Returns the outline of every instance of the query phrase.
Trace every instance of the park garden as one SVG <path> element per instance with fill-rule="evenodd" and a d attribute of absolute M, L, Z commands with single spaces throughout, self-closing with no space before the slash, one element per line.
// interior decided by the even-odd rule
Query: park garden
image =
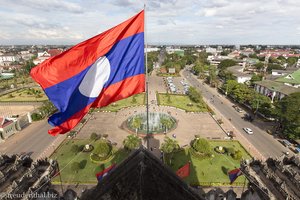
<path fill-rule="evenodd" d="M 163 162 L 175 172 L 189 161 L 191 164 L 190 175 L 183 180 L 191 185 L 211 186 L 224 185 L 230 185 L 228 177 L 228 171 L 240 167 L 240 162 L 244 159 L 252 159 L 246 150 L 242 147 L 238 141 L 233 141 L 207 140 L 195 135 L 195 139 L 191 141 L 190 145 L 183 148 L 179 146 L 177 141 L 166 136 L 162 144 L 160 149 L 163 154 Z M 127 158 L 132 151 L 140 147 L 142 139 L 135 135 L 131 134 L 124 140 L 122 148 L 117 148 L 113 142 L 109 140 L 108 135 L 104 134 L 103 135 L 92 133 L 89 139 L 66 139 L 52 154 L 51 158 L 57 160 L 61 171 L 60 176 L 55 177 L 52 181 L 53 184 L 65 183 L 69 184 L 84 183 L 97 183 L 96 173 L 100 172 L 106 168 L 115 164 L 117 165 Z M 245 184 L 245 178 L 241 176 L 233 183 L 240 186 Z"/>
<path fill-rule="evenodd" d="M 23 88 L 13 92 L 0 96 L 0 101 L 5 102 L 31 102 L 44 101 L 48 99 L 47 97 L 41 88 Z"/>

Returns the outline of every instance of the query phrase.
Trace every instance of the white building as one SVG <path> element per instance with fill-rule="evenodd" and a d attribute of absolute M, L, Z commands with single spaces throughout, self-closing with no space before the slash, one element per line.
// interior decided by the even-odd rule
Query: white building
<path fill-rule="evenodd" d="M 217 49 L 215 48 L 208 47 L 205 49 L 206 53 L 216 54 L 217 53 Z"/>
<path fill-rule="evenodd" d="M 147 49 L 145 48 L 144 52 L 149 52 L 147 53 L 152 52 L 160 51 L 160 48 L 155 47 L 152 47 L 148 48 Z"/>
<path fill-rule="evenodd" d="M 252 74 L 245 73 L 243 72 L 244 70 L 244 66 L 240 66 L 238 65 L 236 66 L 228 67 L 227 70 L 232 73 L 232 75 L 236 77 L 236 81 L 239 83 L 244 83 L 251 80 L 252 76 Z"/>
<path fill-rule="evenodd" d="M 5 66 L 9 66 L 11 63 L 15 62 L 19 62 L 20 58 L 18 55 L 10 54 L 2 54 L 4 55 L 0 55 L 0 65 Z"/>

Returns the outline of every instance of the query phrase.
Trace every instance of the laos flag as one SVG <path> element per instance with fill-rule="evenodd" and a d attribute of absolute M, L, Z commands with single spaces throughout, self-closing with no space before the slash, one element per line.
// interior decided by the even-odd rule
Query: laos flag
<path fill-rule="evenodd" d="M 58 111 L 47 120 L 54 128 L 48 131 L 49 134 L 54 135 L 66 133 L 76 126 L 89 110 L 90 108 L 103 107 L 113 102 L 145 91 L 144 49 L 144 11 L 141 12 L 124 22 L 96 36 L 78 44 L 66 51 L 45 61 L 31 70 L 30 74 L 35 81 L 41 86 L 50 100 L 57 107 Z"/>

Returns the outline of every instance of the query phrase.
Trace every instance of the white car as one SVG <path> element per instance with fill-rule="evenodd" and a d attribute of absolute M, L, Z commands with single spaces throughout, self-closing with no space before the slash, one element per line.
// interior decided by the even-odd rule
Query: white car
<path fill-rule="evenodd" d="M 253 134 L 253 133 L 252 129 L 248 128 L 243 128 L 244 131 L 249 134 Z"/>

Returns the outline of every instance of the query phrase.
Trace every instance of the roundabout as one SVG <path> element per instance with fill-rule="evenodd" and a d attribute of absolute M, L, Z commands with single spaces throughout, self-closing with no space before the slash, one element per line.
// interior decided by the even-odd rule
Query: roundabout
<path fill-rule="evenodd" d="M 151 134 L 155 134 L 166 133 L 170 131 L 175 129 L 177 125 L 177 122 L 175 118 L 168 114 L 159 112 L 151 112 L 148 114 L 149 124 L 149 133 Z M 145 113 L 139 113 L 129 117 L 125 122 L 125 126 L 129 130 L 138 134 L 147 134 L 147 114 Z"/>

